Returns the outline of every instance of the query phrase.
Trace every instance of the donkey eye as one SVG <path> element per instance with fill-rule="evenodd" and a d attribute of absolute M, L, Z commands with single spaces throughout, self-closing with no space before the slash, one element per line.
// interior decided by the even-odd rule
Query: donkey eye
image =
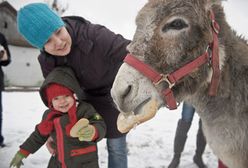
<path fill-rule="evenodd" d="M 170 30 L 180 30 L 184 28 L 188 27 L 188 25 L 184 20 L 180 19 L 176 19 L 171 22 L 166 24 L 162 29 L 163 32 L 166 32 Z"/>

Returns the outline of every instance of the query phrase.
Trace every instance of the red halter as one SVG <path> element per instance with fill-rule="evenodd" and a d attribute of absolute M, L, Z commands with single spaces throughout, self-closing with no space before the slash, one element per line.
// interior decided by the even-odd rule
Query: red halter
<path fill-rule="evenodd" d="M 185 76 L 189 74 L 196 69 L 202 65 L 206 63 L 210 64 L 213 70 L 213 73 L 209 90 L 209 95 L 214 97 L 217 93 L 217 91 L 220 79 L 219 58 L 218 41 L 218 37 L 217 37 L 220 28 L 214 17 L 214 13 L 210 10 L 210 17 L 212 22 L 213 42 L 209 45 L 204 53 L 191 62 L 190 62 L 177 70 L 168 74 L 161 74 L 154 70 L 153 68 L 137 59 L 133 55 L 129 54 L 125 57 L 124 61 L 128 64 L 133 67 L 145 76 L 149 78 L 153 83 L 156 86 L 162 82 L 166 82 L 168 84 L 168 88 L 166 88 L 161 91 L 163 98 L 169 109 L 175 109 L 177 108 L 177 104 L 172 91 L 171 89 L 176 83 L 178 81 Z M 212 50 L 211 54 L 213 55 L 209 54 L 208 49 Z"/>

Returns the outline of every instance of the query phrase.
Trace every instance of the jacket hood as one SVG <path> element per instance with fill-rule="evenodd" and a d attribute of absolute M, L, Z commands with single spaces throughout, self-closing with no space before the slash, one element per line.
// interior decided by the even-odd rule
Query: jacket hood
<path fill-rule="evenodd" d="M 43 83 L 40 88 L 39 92 L 42 100 L 44 104 L 48 107 L 48 103 L 45 92 L 46 87 L 51 83 L 57 83 L 69 88 L 70 89 L 76 94 L 77 98 L 79 101 L 84 99 L 84 93 L 82 89 L 80 87 L 78 80 L 75 75 L 73 71 L 70 67 L 62 66 L 58 67 L 57 67 L 52 71 L 51 71 L 45 79 Z"/>

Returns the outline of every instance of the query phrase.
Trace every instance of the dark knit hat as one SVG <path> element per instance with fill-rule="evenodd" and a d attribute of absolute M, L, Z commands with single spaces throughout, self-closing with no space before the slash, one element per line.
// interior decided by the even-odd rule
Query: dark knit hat
<path fill-rule="evenodd" d="M 48 102 L 48 106 L 51 107 L 52 99 L 58 96 L 63 95 L 68 95 L 73 96 L 73 92 L 71 90 L 64 86 L 56 83 L 53 83 L 49 84 L 45 90 L 46 97 Z"/>
<path fill-rule="evenodd" d="M 57 30 L 65 25 L 63 21 L 60 16 L 59 16 L 44 3 L 32 3 L 23 7 L 18 11 L 17 20 L 17 25 L 19 33 L 33 46 L 38 48 L 41 49 L 43 48 L 45 44 L 53 33 Z"/>

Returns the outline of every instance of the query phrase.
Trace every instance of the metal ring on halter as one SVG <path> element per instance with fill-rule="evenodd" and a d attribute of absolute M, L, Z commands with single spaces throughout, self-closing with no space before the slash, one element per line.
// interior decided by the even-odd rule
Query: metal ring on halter
<path fill-rule="evenodd" d="M 175 106 L 179 107 L 181 103 L 179 102 L 175 102 L 178 104 Z M 165 106 L 165 107 L 169 109 L 169 107 L 166 103 Z"/>
<path fill-rule="evenodd" d="M 165 74 L 159 74 L 162 76 L 160 80 L 156 82 L 154 82 L 152 83 L 156 86 L 160 84 L 161 82 L 166 81 L 164 82 L 168 83 L 170 89 L 171 88 L 175 85 L 175 83 L 171 83 L 168 78 L 169 75 L 168 74 L 164 75 Z"/>
<path fill-rule="evenodd" d="M 212 63 L 211 64 L 212 58 L 212 51 L 210 50 L 210 46 L 208 45 L 205 51 L 207 54 L 208 52 L 208 66 L 211 67 Z"/>
<path fill-rule="evenodd" d="M 216 28 L 215 23 L 218 24 L 215 20 L 212 20 L 212 27 L 215 33 L 218 34 L 219 34 L 219 30 Z"/>

